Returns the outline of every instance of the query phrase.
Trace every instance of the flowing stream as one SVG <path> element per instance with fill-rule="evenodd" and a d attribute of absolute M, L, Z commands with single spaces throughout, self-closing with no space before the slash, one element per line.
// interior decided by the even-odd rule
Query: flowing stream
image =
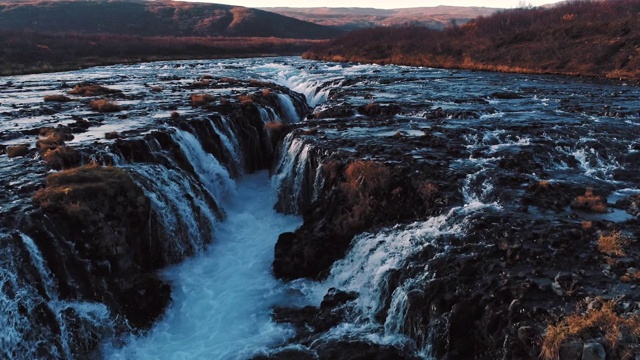
<path fill-rule="evenodd" d="M 300 223 L 300 217 L 276 213 L 273 209 L 276 194 L 271 187 L 266 171 L 242 177 L 237 184 L 237 195 L 228 199 L 224 207 L 227 214 L 227 219 L 219 224 L 215 232 L 216 240 L 203 253 L 180 264 L 166 269 L 163 273 L 173 286 L 173 301 L 165 316 L 147 336 L 128 338 L 123 348 L 110 343 L 104 350 L 105 357 L 109 359 L 245 359 L 259 351 L 282 342 L 293 334 L 287 326 L 273 323 L 270 314 L 271 307 L 286 300 L 284 285 L 272 277 L 271 268 L 274 245 L 280 233 L 294 230 Z"/>
<path fill-rule="evenodd" d="M 35 242 L 15 228 L 4 229 L 6 219 L 29 200 L 26 196 L 41 186 L 42 178 L 30 173 L 38 158 L 0 156 L 1 188 L 14 189 L 24 184 L 26 190 L 0 192 L 0 324 L 7 329 L 0 336 L 0 357 L 15 359 L 46 357 L 73 358 L 66 324 L 88 323 L 87 334 L 102 342 L 101 355 L 108 359 L 249 359 L 286 343 L 295 333 L 289 325 L 274 323 L 271 315 L 274 305 L 319 305 L 330 287 L 360 293 L 346 321 L 324 333 L 324 338 L 352 339 L 410 347 L 419 356 L 430 358 L 428 344 L 406 336 L 407 297 L 429 279 L 428 271 L 406 278 L 389 294 L 383 294 L 391 272 L 412 266 L 411 257 L 445 237 L 463 237 L 476 216 L 507 213 L 520 206 L 499 201 L 504 181 L 517 175 L 523 184 L 511 193 L 524 192 L 528 183 L 546 182 L 599 186 L 611 192 L 609 203 L 640 191 L 636 165 L 640 154 L 638 88 L 566 78 L 370 65 L 321 63 L 290 58 L 170 62 L 110 66 L 63 73 L 0 78 L 0 145 L 34 144 L 40 127 L 74 123 L 76 117 L 98 120 L 87 132 L 77 134 L 68 145 L 99 148 L 112 155 L 114 164 L 126 168 L 145 193 L 166 230 L 165 263 L 181 262 L 164 269 L 161 276 L 172 284 L 172 303 L 150 332 L 113 339 L 112 316 L 103 303 L 59 300 L 52 274 Z M 332 266 L 326 281 L 296 280 L 286 285 L 272 276 L 275 243 L 281 233 L 295 230 L 303 222 L 299 216 L 275 212 L 274 205 L 278 199 L 288 204 L 283 212 L 303 213 L 305 185 L 310 199 L 317 200 L 323 186 L 320 157 L 338 154 L 369 157 L 368 148 L 386 146 L 400 139 L 407 143 L 427 139 L 436 144 L 418 142 L 394 161 L 432 162 L 450 172 L 461 202 L 427 219 L 383 227 L 356 236 L 347 255 Z M 375 103 L 402 105 L 402 111 L 388 117 L 394 121 L 377 125 L 361 113 L 316 119 L 309 137 L 293 131 L 283 140 L 271 179 L 266 171 L 243 175 L 247 149 L 232 119 L 190 106 L 191 83 L 203 74 L 272 81 L 303 94 L 316 114 L 344 103 L 355 109 Z M 65 82 L 96 81 L 126 93 L 124 117 L 91 113 L 81 103 L 62 105 L 53 116 L 44 114 L 42 96 L 61 93 Z M 119 159 L 113 140 L 105 140 L 105 132 L 123 132 L 123 141 L 155 141 L 145 137 L 158 129 L 168 133 L 174 147 L 154 142 L 150 153 L 160 159 L 157 163 Z M 203 134 L 171 126 L 169 107 L 191 121 L 204 120 L 219 139 L 219 153 L 230 158 L 226 163 L 204 149 Z M 297 122 L 300 116 L 290 96 L 278 93 L 279 111 L 263 104 L 256 107 L 262 122 L 279 121 Z M 53 315 L 59 334 L 30 329 L 32 318 L 27 317 L 45 308 Z M 616 223 L 634 217 L 618 208 L 592 217 Z M 205 90 L 219 97 L 259 90 L 240 86 Z M 162 94 L 149 91 L 146 84 L 162 84 L 166 89 Z M 515 166 L 527 160 L 541 166 L 518 170 Z M 213 199 L 225 216 L 219 215 L 205 199 Z M 502 161 L 521 153 L 515 164 Z M 449 143 L 451 155 L 436 145 Z M 377 316 L 386 305 L 386 319 Z M 441 245 L 439 255 L 449 250 Z M 58 336 L 57 343 L 46 338 Z M 316 179 L 306 178 L 315 171 Z M 542 216 L 557 216 L 549 211 Z"/>

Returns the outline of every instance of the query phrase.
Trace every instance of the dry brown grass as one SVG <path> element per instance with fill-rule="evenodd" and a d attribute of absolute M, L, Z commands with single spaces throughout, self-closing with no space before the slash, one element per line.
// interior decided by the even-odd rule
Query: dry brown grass
<path fill-rule="evenodd" d="M 91 101 L 89 105 L 92 110 L 99 112 L 117 112 L 121 110 L 121 108 L 116 102 L 108 100 L 109 99 L 99 99 Z"/>
<path fill-rule="evenodd" d="M 388 186 L 390 179 L 390 171 L 384 164 L 373 161 L 360 160 L 349 164 L 345 171 L 345 175 L 348 186 L 354 189 L 358 189 L 362 191 L 369 192 L 383 189 Z"/>
<path fill-rule="evenodd" d="M 196 81 L 191 84 L 190 85 L 191 88 L 195 89 L 199 89 L 206 88 L 210 86 L 212 82 L 212 80 L 208 79 L 203 79 Z"/>
<path fill-rule="evenodd" d="M 214 97 L 212 95 L 208 94 L 192 94 L 191 97 L 191 101 L 192 107 L 199 107 L 204 106 L 214 101 Z"/>
<path fill-rule="evenodd" d="M 432 199 L 438 194 L 439 190 L 437 184 L 429 182 L 424 182 L 426 183 L 422 183 L 418 186 L 417 191 L 420 196 L 424 201 L 428 201 Z"/>
<path fill-rule="evenodd" d="M 153 92 L 162 92 L 163 88 L 160 86 L 153 86 L 149 89 Z"/>
<path fill-rule="evenodd" d="M 18 145 L 12 146 L 7 147 L 6 152 L 9 158 L 15 158 L 13 157 L 23 156 L 27 154 L 29 149 L 29 145 L 27 144 L 22 144 Z"/>
<path fill-rule="evenodd" d="M 618 231 L 614 231 L 607 234 L 601 233 L 597 241 L 598 251 L 607 255 L 624 256 L 626 255 L 625 248 L 628 244 L 628 239 Z"/>
<path fill-rule="evenodd" d="M 264 128 L 269 131 L 279 131 L 283 129 L 285 125 L 285 124 L 279 121 L 269 121 L 264 124 Z"/>
<path fill-rule="evenodd" d="M 571 338 L 584 339 L 588 339 L 602 337 L 606 346 L 612 351 L 616 350 L 622 337 L 623 332 L 630 334 L 634 342 L 640 341 L 640 316 L 637 314 L 629 314 L 621 315 L 616 312 L 616 302 L 612 300 L 597 299 L 601 306 L 596 306 L 581 313 L 571 314 L 556 324 L 548 324 L 542 345 L 540 357 L 546 360 L 555 360 L 559 359 L 559 350 L 562 344 Z"/>
<path fill-rule="evenodd" d="M 67 93 L 72 95 L 87 96 L 97 96 L 121 93 L 120 90 L 111 89 L 100 85 L 82 83 L 84 84 L 79 84 L 75 85 L 73 89 L 68 91 Z"/>
<path fill-rule="evenodd" d="M 242 103 L 253 103 L 256 99 L 254 95 L 252 94 L 243 94 L 238 96 L 238 101 Z"/>
<path fill-rule="evenodd" d="M 57 170 L 75 167 L 79 165 L 82 160 L 82 156 L 75 148 L 68 146 L 63 145 L 51 149 L 47 149 L 42 155 L 43 160 L 52 168 Z"/>
<path fill-rule="evenodd" d="M 42 153 L 50 149 L 53 149 L 64 144 L 65 141 L 72 140 L 73 136 L 68 129 L 64 128 L 56 128 L 46 127 L 40 129 L 39 137 L 37 142 L 37 146 L 38 150 Z"/>
<path fill-rule="evenodd" d="M 105 167 L 95 164 L 91 164 L 48 175 L 45 181 L 46 187 L 37 191 L 33 197 L 34 202 L 40 207 L 46 210 L 61 210 L 78 219 L 86 219 L 91 216 L 95 216 L 91 210 L 103 206 L 104 197 L 112 196 L 122 184 L 133 187 L 131 179 L 124 170 L 113 167 Z M 103 195 L 102 200 L 97 194 Z"/>
<path fill-rule="evenodd" d="M 349 211 L 341 216 L 338 222 L 343 228 L 342 231 L 346 232 L 359 229 L 372 217 L 376 208 L 375 199 L 376 195 L 384 194 L 388 192 L 391 181 L 390 177 L 391 171 L 382 163 L 365 160 L 351 162 L 344 171 L 345 181 L 340 186 L 341 191 L 346 197 L 348 205 Z"/>
<path fill-rule="evenodd" d="M 58 94 L 54 95 L 48 95 L 44 96 L 44 101 L 47 102 L 68 102 L 72 101 L 72 99 L 64 95 Z"/>
<path fill-rule="evenodd" d="M 595 212 L 601 213 L 605 213 L 608 211 L 607 206 L 605 199 L 601 196 L 594 194 L 593 189 L 587 188 L 584 195 L 579 196 L 570 204 L 573 208 Z"/>

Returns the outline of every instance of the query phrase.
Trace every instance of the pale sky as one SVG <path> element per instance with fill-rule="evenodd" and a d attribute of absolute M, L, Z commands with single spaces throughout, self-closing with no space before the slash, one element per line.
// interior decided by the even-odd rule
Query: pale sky
<path fill-rule="evenodd" d="M 429 7 L 441 5 L 462 6 L 479 6 L 501 8 L 511 8 L 526 5 L 538 6 L 546 4 L 558 2 L 560 0 L 458 0 L 452 1 L 432 0 L 428 1 L 410 0 L 328 0 L 321 1 L 279 0 L 215 0 L 217 1 L 205 1 L 224 4 L 258 8 L 271 7 L 350 7 L 373 8 L 387 9 L 396 8 L 423 7 Z M 206 2 L 203 0 L 196 0 L 200 2 Z"/>

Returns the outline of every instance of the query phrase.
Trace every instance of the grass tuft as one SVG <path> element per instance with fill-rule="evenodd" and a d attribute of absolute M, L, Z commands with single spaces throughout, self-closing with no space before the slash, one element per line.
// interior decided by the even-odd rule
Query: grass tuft
<path fill-rule="evenodd" d="M 637 342 L 640 338 L 640 316 L 637 314 L 619 314 L 616 310 L 616 302 L 612 300 L 597 299 L 598 306 L 592 306 L 584 312 L 571 314 L 556 324 L 550 324 L 547 326 L 541 349 L 541 358 L 547 360 L 555 360 L 559 359 L 559 352 L 561 345 L 570 339 L 591 339 L 600 337 L 604 339 L 604 343 L 612 353 L 616 352 L 624 333 L 631 337 L 630 341 Z"/>
<path fill-rule="evenodd" d="M 95 111 L 100 112 L 117 112 L 121 110 L 121 107 L 115 102 L 105 99 L 98 99 L 90 102 L 90 108 Z"/>
<path fill-rule="evenodd" d="M 608 210 L 607 205 L 603 197 L 595 194 L 592 188 L 587 188 L 584 195 L 579 196 L 571 203 L 571 207 L 578 209 L 601 213 L 606 213 Z"/>
<path fill-rule="evenodd" d="M 628 239 L 618 231 L 614 231 L 607 234 L 601 233 L 597 241 L 598 251 L 608 255 L 623 256 L 627 255 L 624 249 L 627 244 L 628 246 Z"/>

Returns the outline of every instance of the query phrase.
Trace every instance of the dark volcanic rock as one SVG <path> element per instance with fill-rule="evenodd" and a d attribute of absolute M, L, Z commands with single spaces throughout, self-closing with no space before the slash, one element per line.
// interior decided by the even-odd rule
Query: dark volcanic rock
<path fill-rule="evenodd" d="M 170 299 L 169 286 L 152 273 L 157 268 L 150 259 L 163 257 L 155 252 L 159 247 L 153 244 L 154 239 L 159 240 L 147 226 L 152 223 L 149 201 L 127 173 L 117 168 L 88 166 L 48 175 L 47 186 L 36 193 L 34 199 L 44 213 L 36 212 L 23 220 L 23 228 L 42 249 L 43 255 L 59 282 L 59 291 L 62 298 L 79 296 L 106 303 L 114 312 L 123 314 L 132 326 L 148 329 L 164 311 Z"/>
<path fill-rule="evenodd" d="M 313 113 L 313 118 L 317 119 L 336 118 L 340 118 L 349 117 L 355 115 L 355 112 L 350 104 L 343 103 L 336 106 L 317 112 Z"/>
<path fill-rule="evenodd" d="M 372 103 L 358 107 L 358 112 L 361 114 L 371 116 L 373 117 L 378 116 L 391 116 L 395 115 L 403 109 L 399 105 L 395 104 L 382 105 L 378 103 Z"/>
<path fill-rule="evenodd" d="M 410 164 L 398 164 L 392 166 L 372 161 L 356 161 L 349 163 L 337 159 L 325 161 L 322 167 L 325 175 L 324 184 L 324 196 L 311 205 L 313 210 L 304 213 L 304 224 L 293 234 L 282 234 L 275 248 L 274 273 L 277 277 L 290 280 L 299 277 L 305 277 L 317 279 L 325 277 L 331 264 L 344 256 L 354 235 L 367 229 L 423 217 L 434 212 L 438 208 L 447 203 L 444 190 L 448 190 L 448 185 L 432 182 L 426 172 L 416 176 L 408 176 L 417 170 Z"/>

